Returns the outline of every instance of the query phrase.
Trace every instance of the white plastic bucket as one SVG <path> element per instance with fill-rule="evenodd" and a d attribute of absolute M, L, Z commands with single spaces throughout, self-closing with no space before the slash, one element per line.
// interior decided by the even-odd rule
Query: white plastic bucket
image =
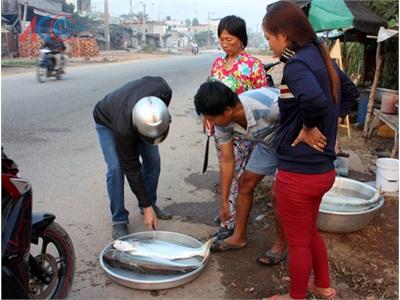
<path fill-rule="evenodd" d="M 395 192 L 399 190 L 399 160 L 390 158 L 379 158 L 376 162 L 377 169 L 376 170 L 376 188 L 379 189 L 380 187 L 382 192 Z"/>

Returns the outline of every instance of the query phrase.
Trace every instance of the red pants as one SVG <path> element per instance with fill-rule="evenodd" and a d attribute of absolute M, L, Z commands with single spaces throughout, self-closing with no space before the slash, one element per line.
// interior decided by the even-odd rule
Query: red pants
<path fill-rule="evenodd" d="M 335 172 L 334 170 L 321 174 L 301 174 L 278 170 L 276 177 L 276 198 L 279 217 L 282 222 L 285 235 L 288 242 L 289 250 L 290 295 L 294 299 L 303 299 L 306 297 L 308 280 L 312 270 L 314 270 L 315 278 L 315 285 L 322 288 L 326 288 L 330 287 L 330 282 L 328 266 L 327 251 L 323 240 L 320 235 L 316 225 L 320 203 L 323 196 L 332 186 L 335 180 Z"/>

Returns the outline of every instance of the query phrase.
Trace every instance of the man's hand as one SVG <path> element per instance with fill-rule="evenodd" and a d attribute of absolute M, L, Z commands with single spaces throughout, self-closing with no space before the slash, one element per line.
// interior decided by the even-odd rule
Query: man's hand
<path fill-rule="evenodd" d="M 143 209 L 144 215 L 144 223 L 147 228 L 151 230 L 156 230 L 157 226 L 157 218 L 155 213 L 152 207 L 150 206 Z"/>
<path fill-rule="evenodd" d="M 229 208 L 229 204 L 223 201 L 221 202 L 220 213 L 221 223 L 228 221 L 228 220 L 230 216 Z"/>
<path fill-rule="evenodd" d="M 299 133 L 299 134 L 292 144 L 292 148 L 301 142 L 303 142 L 307 144 L 315 150 L 322 152 L 325 147 L 327 143 L 327 139 L 320 131 L 317 127 L 312 127 L 314 128 L 303 128 Z"/>
<path fill-rule="evenodd" d="M 210 136 L 214 135 L 215 131 L 214 127 L 214 123 L 204 118 L 203 123 L 203 132 L 207 134 L 209 136 Z"/>

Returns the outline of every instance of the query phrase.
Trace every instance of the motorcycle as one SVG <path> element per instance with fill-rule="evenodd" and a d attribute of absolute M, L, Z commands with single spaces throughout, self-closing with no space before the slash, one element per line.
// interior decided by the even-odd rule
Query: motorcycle
<path fill-rule="evenodd" d="M 263 66 L 266 74 L 266 77 L 268 84 L 269 87 L 275 87 L 275 85 L 271 74 L 269 74 L 269 70 L 270 72 L 273 68 L 275 66 L 281 63 L 279 60 L 278 62 L 266 64 Z"/>
<path fill-rule="evenodd" d="M 194 55 L 198 54 L 199 51 L 199 47 L 197 46 L 192 46 L 192 54 Z"/>
<path fill-rule="evenodd" d="M 59 81 L 64 73 L 64 64 L 65 63 L 63 54 L 62 56 L 61 54 L 61 66 L 57 69 L 55 69 L 56 65 L 56 63 L 54 55 L 53 55 L 51 50 L 47 48 L 43 48 L 39 50 L 39 61 L 36 68 L 36 72 L 37 80 L 41 83 L 45 82 L 45 78 L 54 77 Z"/>
<path fill-rule="evenodd" d="M 55 215 L 47 213 L 32 213 L 32 189 L 29 180 L 17 176 L 18 168 L 14 162 L 6 156 L 2 148 L 2 282 L 1 299 L 61 299 L 67 296 L 72 286 L 75 270 L 75 253 L 71 239 L 62 227 L 54 221 Z"/>

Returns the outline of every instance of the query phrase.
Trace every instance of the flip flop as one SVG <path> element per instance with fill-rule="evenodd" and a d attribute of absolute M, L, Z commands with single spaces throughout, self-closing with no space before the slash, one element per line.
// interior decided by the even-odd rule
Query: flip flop
<path fill-rule="evenodd" d="M 228 243 L 224 240 L 215 240 L 210 248 L 211 252 L 217 253 L 215 252 L 224 252 L 230 250 L 236 250 L 244 248 L 248 245 L 247 244 L 238 246 L 239 245 L 233 245 Z"/>
<path fill-rule="evenodd" d="M 288 251 L 287 248 L 284 252 L 280 253 L 275 253 L 270 250 L 267 250 L 264 255 L 257 258 L 256 261 L 258 263 L 265 266 L 273 266 L 278 264 L 284 260 L 285 260 L 288 254 Z"/>
<path fill-rule="evenodd" d="M 214 233 L 212 237 L 216 237 L 219 240 L 223 240 L 227 238 L 233 234 L 234 232 L 234 228 L 228 229 L 230 228 L 220 227 L 216 233 Z"/>
<path fill-rule="evenodd" d="M 307 288 L 309 292 L 313 294 L 319 299 L 326 299 L 330 300 L 335 299 L 335 298 L 337 294 L 335 289 L 331 287 L 331 293 L 328 295 L 324 295 L 320 293 L 322 292 L 317 291 L 317 287 L 318 288 L 314 283 L 314 276 L 311 276 L 309 279 Z"/>

